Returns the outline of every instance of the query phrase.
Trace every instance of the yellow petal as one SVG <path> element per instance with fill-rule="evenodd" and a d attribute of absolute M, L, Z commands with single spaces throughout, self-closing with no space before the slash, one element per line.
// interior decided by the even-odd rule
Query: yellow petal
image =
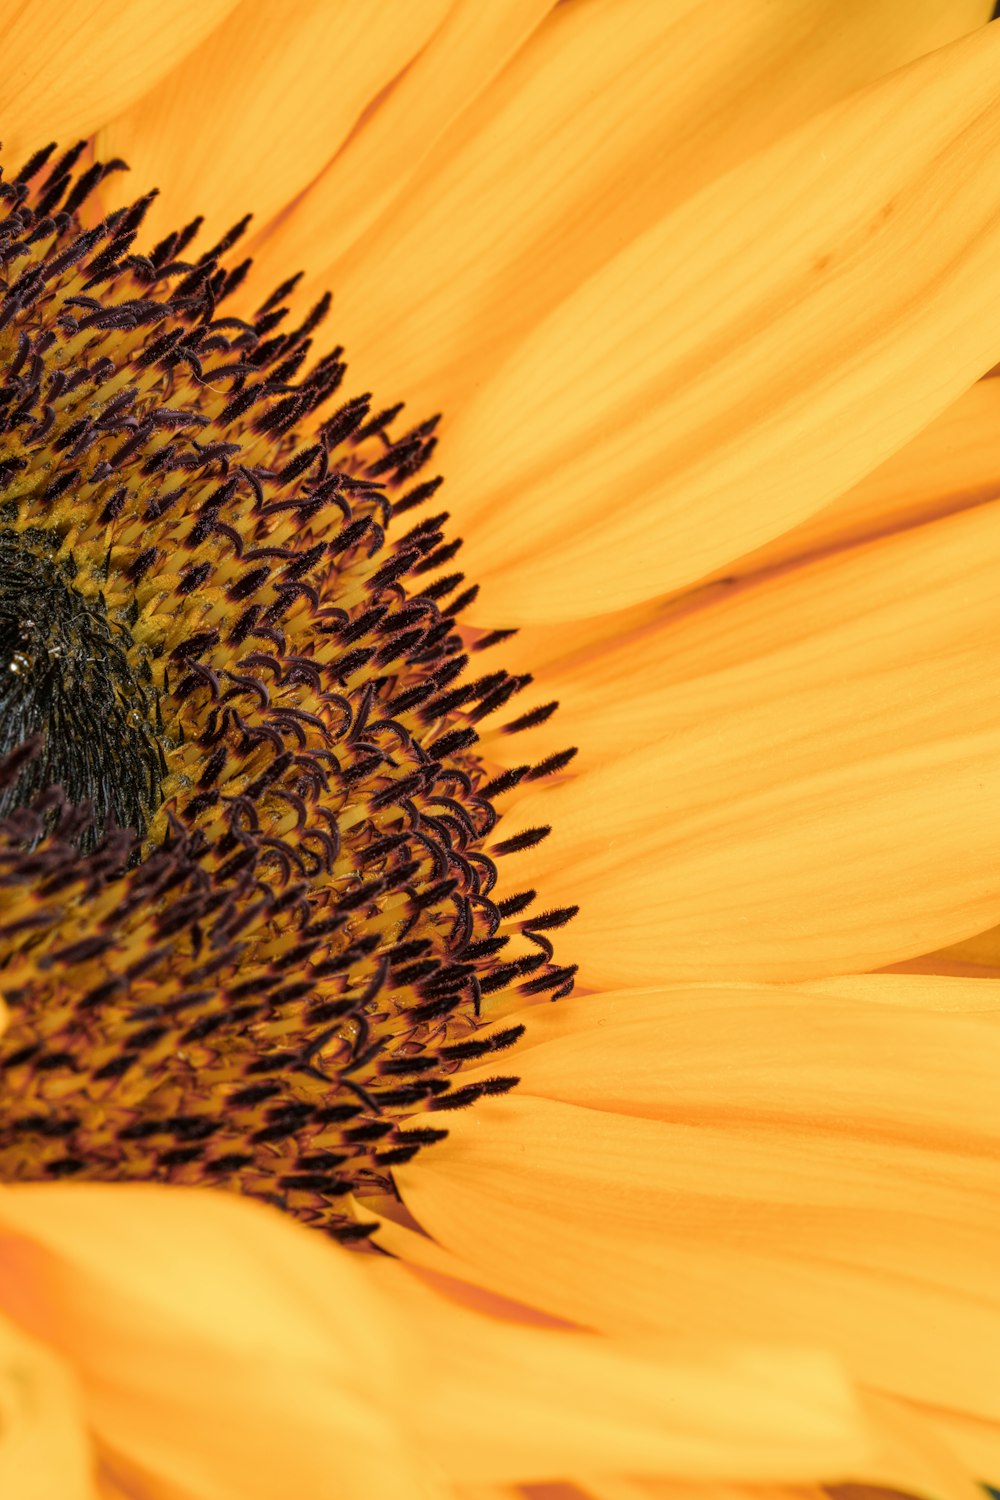
<path fill-rule="evenodd" d="M 447 129 L 491 83 L 553 7 L 555 0 L 492 0 L 488 6 L 477 0 L 457 0 L 427 43 L 368 111 L 322 174 L 290 208 L 275 231 L 253 247 L 257 282 L 277 283 L 293 268 L 305 267 L 311 274 L 306 285 L 316 291 L 339 285 L 338 262 L 363 233 L 395 203 Z"/>
<path fill-rule="evenodd" d="M 447 0 L 368 0 L 362 7 L 349 0 L 243 0 L 227 21 L 177 68 L 130 109 L 107 123 L 96 138 L 99 155 L 124 157 L 133 168 L 132 179 L 111 179 L 106 202 L 114 205 L 155 184 L 162 191 L 149 220 L 157 233 L 188 221 L 196 211 L 206 214 L 206 234 L 220 233 L 251 210 L 259 228 L 305 188 L 346 140 L 365 108 L 401 72 L 425 44 L 447 9 Z M 279 280 L 297 268 L 285 263 Z"/>
<path fill-rule="evenodd" d="M 244 1500 L 272 1500 L 284 1491 L 325 1499 L 437 1493 L 419 1486 L 427 1478 L 401 1432 L 402 1404 L 395 1327 L 355 1258 L 286 1217 L 236 1196 L 144 1186 L 87 1186 L 5 1188 L 0 1196 L 0 1306 L 32 1334 L 43 1339 L 73 1364 L 84 1390 L 89 1418 L 97 1435 L 134 1473 L 157 1477 L 167 1494 L 209 1500 L 233 1494 Z"/>
<path fill-rule="evenodd" d="M 950 965 L 960 965 L 971 972 L 1000 977 L 1000 928 L 993 926 L 986 930 L 954 944 L 924 956 L 919 962 L 921 967 L 931 971 L 949 972 Z"/>
<path fill-rule="evenodd" d="M 0 1317 L 0 1492 L 6 1500 L 94 1500 L 92 1464 L 79 1395 L 69 1370 L 40 1343 L 26 1336 L 5 1318 Z"/>
<path fill-rule="evenodd" d="M 624 1479 L 603 1477 L 598 1480 L 588 1480 L 585 1500 L 829 1500 L 829 1491 L 818 1485 L 741 1485 L 737 1483 L 718 1483 L 707 1486 L 684 1484 L 672 1479 Z M 572 1495 L 539 1496 L 536 1500 L 584 1500 L 578 1492 Z"/>
<path fill-rule="evenodd" d="M 68 146 L 77 138 L 87 136 L 115 114 L 127 108 L 185 58 L 234 8 L 237 0 L 175 0 L 168 7 L 148 2 L 122 4 L 117 0 L 31 0 L 4 0 L 0 12 L 4 63 L 0 80 L 0 116 L 6 160 L 16 159 L 55 139 Z"/>
<path fill-rule="evenodd" d="M 928 1420 L 924 1412 L 904 1403 L 868 1392 L 864 1398 L 865 1409 L 881 1438 L 878 1466 L 880 1483 L 900 1491 L 925 1495 L 934 1500 L 939 1496 L 952 1500 L 982 1500 L 981 1476 L 998 1472 L 995 1468 L 982 1468 L 968 1461 Z"/>
<path fill-rule="evenodd" d="M 451 1119 L 449 1138 L 398 1174 L 404 1201 L 429 1233 L 497 1291 L 609 1333 L 667 1332 L 703 1338 L 797 1339 L 839 1355 L 855 1379 L 887 1393 L 996 1419 L 1000 1412 L 1000 1292 L 996 1276 L 996 1247 L 1000 1226 L 995 1111 L 983 1128 L 992 1134 L 988 1149 L 977 1154 L 828 1129 L 727 1120 L 669 1122 L 621 1115 L 516 1094 Z"/>
<path fill-rule="evenodd" d="M 325 261 L 322 233 L 309 242 L 307 224 L 314 211 L 313 193 L 301 205 L 289 244 L 316 279 L 337 289 L 339 328 L 364 382 L 433 408 L 455 409 L 539 321 L 618 252 L 701 185 L 859 86 L 986 21 L 990 8 L 981 0 L 922 0 L 916 6 L 881 0 L 850 6 L 767 0 L 592 0 L 587 6 L 560 6 L 487 93 L 458 119 L 406 196 L 392 202 L 378 227 L 344 256 L 345 236 L 335 230 Z M 318 228 L 333 216 L 333 182 L 321 185 Z"/>
<path fill-rule="evenodd" d="M 920 434 L 830 505 L 727 568 L 726 577 L 742 577 L 871 540 L 895 530 L 916 526 L 961 509 L 992 502 L 1000 491 L 1000 379 L 992 378 L 977 382 Z"/>
<path fill-rule="evenodd" d="M 806 982 L 795 987 L 798 992 L 860 999 L 867 1002 L 973 1015 L 986 1022 L 995 1017 L 1000 1009 L 1000 983 L 984 982 L 984 978 L 912 972 L 887 973 L 843 976 Z M 994 979 L 1000 981 L 1000 975 L 992 975 Z"/>
<path fill-rule="evenodd" d="M 995 1479 L 1000 1472 L 1000 1423 L 977 1420 L 953 1411 L 926 1407 L 919 1409 L 919 1419 L 936 1434 L 975 1473 Z"/>
<path fill-rule="evenodd" d="M 983 983 L 995 1008 L 981 1017 L 926 1009 L 922 996 L 907 989 L 910 976 L 897 980 L 898 1004 L 872 1003 L 882 976 L 860 976 L 853 980 L 830 980 L 821 987 L 663 987 L 580 996 L 515 1014 L 527 1029 L 511 1061 L 524 1093 L 612 1112 L 691 1123 L 734 1122 L 766 1123 L 920 1143 L 973 1153 L 1000 1136 L 1000 1111 L 996 1103 L 996 1052 L 1000 1014 L 1000 984 Z"/>
<path fill-rule="evenodd" d="M 998 890 L 994 829 L 1000 819 L 1000 699 L 990 686 L 1000 607 L 993 562 L 1000 539 L 1000 511 L 986 506 L 725 595 L 623 651 L 603 653 L 565 688 L 565 714 L 555 721 L 568 741 L 584 746 L 584 775 L 518 806 L 504 824 L 504 838 L 527 826 L 552 823 L 553 836 L 518 859 L 518 873 L 554 903 L 581 902 L 572 943 L 588 980 L 608 984 L 711 977 L 784 979 L 867 969 L 916 955 L 980 930 L 995 916 Z M 586 755 L 619 757 L 590 772 Z"/>
<path fill-rule="evenodd" d="M 442 437 L 442 462 L 461 501 L 472 570 L 485 581 L 481 617 L 499 623 L 571 617 L 614 609 L 697 580 L 825 505 L 912 437 L 996 359 L 993 309 L 1000 300 L 1000 229 L 992 164 L 1000 134 L 1000 107 L 994 86 L 1000 51 L 1000 28 L 987 27 L 848 98 L 718 181 L 639 237 L 570 296 L 501 363 L 472 375 L 474 394 Z"/>
<path fill-rule="evenodd" d="M 869 1439 L 851 1394 L 832 1361 L 800 1349 L 743 1348 L 710 1342 L 688 1345 L 651 1340 L 597 1338 L 583 1333 L 547 1330 L 475 1315 L 430 1289 L 402 1266 L 374 1266 L 376 1286 L 400 1309 L 400 1320 L 424 1330 L 434 1355 L 412 1393 L 411 1415 L 452 1476 L 467 1480 L 576 1478 L 608 1472 L 671 1473 L 696 1477 L 798 1477 L 845 1472 L 869 1456 Z"/>

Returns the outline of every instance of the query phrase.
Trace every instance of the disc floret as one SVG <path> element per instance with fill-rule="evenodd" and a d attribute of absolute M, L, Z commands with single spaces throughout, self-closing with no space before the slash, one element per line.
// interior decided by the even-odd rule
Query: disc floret
<path fill-rule="evenodd" d="M 487 760 L 477 726 L 506 707 L 531 679 L 470 665 L 505 633 L 476 638 L 458 622 L 474 591 L 450 565 L 460 543 L 446 537 L 447 512 L 425 513 L 441 481 L 422 477 L 434 449 L 436 419 L 397 433 L 400 407 L 375 411 L 367 394 L 344 397 L 342 349 L 314 358 L 312 340 L 330 299 L 289 327 L 289 280 L 250 319 L 219 312 L 248 270 L 227 260 L 247 221 L 196 256 L 197 221 L 142 254 L 134 248 L 151 196 L 85 229 L 78 213 L 117 162 L 79 170 L 81 146 L 54 162 L 42 152 L 0 190 L 0 575 L 47 581 L 60 600 L 52 620 L 0 582 L 0 671 L 7 733 L 0 796 L 0 949 L 10 1024 L 0 1046 L 0 1171 L 6 1178 L 144 1179 L 225 1186 L 266 1198 L 346 1239 L 368 1233 L 344 1200 L 391 1189 L 391 1169 L 440 1136 L 445 1112 L 517 1081 L 482 1065 L 515 1042 L 521 1028 L 496 1022 L 497 997 L 565 994 L 573 971 L 556 963 L 548 933 L 573 911 L 529 915 L 535 892 L 499 890 L 497 862 L 544 837 L 544 828 L 504 840 L 494 801 L 518 782 L 561 772 L 573 752 L 509 771 Z M 509 730 L 538 721 L 545 708 L 509 722 Z"/>

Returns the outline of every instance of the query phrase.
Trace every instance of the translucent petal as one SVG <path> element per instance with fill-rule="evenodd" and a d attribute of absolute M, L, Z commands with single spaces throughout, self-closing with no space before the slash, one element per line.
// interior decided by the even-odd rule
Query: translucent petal
<path fill-rule="evenodd" d="M 783 566 L 839 548 L 848 547 L 967 508 L 993 501 L 1000 492 L 1000 380 L 992 378 L 977 382 L 916 437 L 827 507 L 725 569 L 728 578 Z"/>
<path fill-rule="evenodd" d="M 908 975 L 896 980 L 897 1003 L 883 1003 L 881 976 L 859 976 L 808 988 L 766 986 L 664 987 L 576 996 L 557 1005 L 537 1006 L 515 1015 L 527 1030 L 512 1059 L 525 1093 L 617 1113 L 689 1123 L 766 1123 L 920 1143 L 968 1153 L 986 1150 L 1000 1133 L 995 1084 L 995 1051 L 1000 1038 L 1000 984 L 981 982 L 994 1009 L 979 1013 L 930 1009 L 917 980 L 915 994 Z"/>

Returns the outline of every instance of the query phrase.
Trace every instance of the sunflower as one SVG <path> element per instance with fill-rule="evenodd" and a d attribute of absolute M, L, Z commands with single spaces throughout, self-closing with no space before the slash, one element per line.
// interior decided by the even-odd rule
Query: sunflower
<path fill-rule="evenodd" d="M 998 347 L 1000 36 L 983 4 L 686 3 L 205 0 L 174 6 L 0 6 L 5 176 L 0 181 L 0 912 L 5 1030 L 0 1041 L 0 1489 L 20 1500 L 259 1500 L 419 1495 L 462 1500 L 644 1500 L 689 1493 L 857 1494 L 861 1485 L 959 1497 L 1000 1476 L 996 1037 L 1000 708 L 990 680 L 996 617 Z"/>

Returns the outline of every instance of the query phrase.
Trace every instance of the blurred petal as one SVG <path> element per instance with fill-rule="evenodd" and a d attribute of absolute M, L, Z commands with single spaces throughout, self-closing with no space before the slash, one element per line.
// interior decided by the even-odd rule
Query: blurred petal
<path fill-rule="evenodd" d="M 994 561 L 1000 541 L 1000 508 L 988 505 L 724 595 L 714 594 L 667 627 L 598 657 L 568 683 L 552 682 L 567 711 L 556 719 L 563 738 L 606 760 L 568 784 L 519 803 L 503 827 L 506 838 L 522 827 L 552 823 L 555 833 L 536 849 L 518 856 L 518 873 L 555 903 L 581 902 L 573 944 L 587 980 L 606 984 L 731 977 L 781 979 L 862 970 L 907 958 L 983 929 L 995 916 L 998 896 L 995 829 L 1000 818 L 1000 698 L 990 687 L 1000 612 Z"/>
<path fill-rule="evenodd" d="M 448 1139 L 398 1174 L 405 1203 L 429 1233 L 469 1267 L 468 1278 L 606 1333 L 662 1332 L 695 1337 L 804 1340 L 841 1357 L 856 1380 L 887 1393 L 995 1419 L 1000 1413 L 1000 1293 L 995 1272 L 999 1224 L 996 1109 L 981 1128 L 991 1136 L 989 1151 L 978 1154 L 829 1129 L 716 1119 L 695 1125 L 621 1115 L 518 1094 L 452 1117 Z"/>
<path fill-rule="evenodd" d="M 46 1348 L 0 1316 L 0 1492 L 6 1500 L 95 1500 L 90 1453 L 78 1393 L 69 1370 Z"/>
<path fill-rule="evenodd" d="M 206 214 L 206 234 L 222 233 L 251 209 L 260 228 L 312 181 L 354 129 L 365 108 L 401 73 L 428 40 L 447 9 L 447 0 L 370 0 L 362 7 L 349 0 L 285 0 L 279 7 L 266 0 L 242 0 L 234 12 L 192 55 L 131 109 L 106 124 L 96 140 L 100 156 L 123 156 L 133 168 L 133 177 L 109 180 L 105 201 L 113 206 L 133 198 L 135 176 L 161 190 L 148 222 L 158 234 L 188 220 L 195 211 Z M 281 281 L 297 267 L 284 263 Z"/>
<path fill-rule="evenodd" d="M 721 179 L 635 240 L 531 332 L 506 361 L 466 373 L 472 395 L 442 439 L 441 461 L 461 501 L 471 568 L 485 585 L 476 608 L 493 623 L 565 618 L 613 610 L 694 581 L 820 509 L 910 439 L 995 360 L 993 308 L 1000 300 L 1000 228 L 992 163 L 1000 128 L 1000 105 L 995 88 L 1000 28 L 986 27 L 845 100 Z"/>
<path fill-rule="evenodd" d="M 4 63 L 0 79 L 0 115 L 6 159 L 22 157 L 55 138 L 67 146 L 76 138 L 88 136 L 113 115 L 130 106 L 186 57 L 233 10 L 237 0 L 173 0 L 168 7 L 142 0 L 125 4 L 113 0 L 30 0 L 5 0 L 0 6 L 0 33 L 3 37 Z"/>
<path fill-rule="evenodd" d="M 846 94 L 989 19 L 984 0 L 933 0 L 804 5 L 795 0 L 590 0 L 590 4 L 560 6 L 490 89 L 458 119 L 403 199 L 394 199 L 374 231 L 344 255 L 351 239 L 335 225 L 337 171 L 304 200 L 289 226 L 293 260 L 338 293 L 338 331 L 367 386 L 395 391 L 427 409 L 456 409 L 536 323 L 691 192 Z M 351 233 L 358 214 L 348 207 L 345 228 Z M 399 145 L 409 143 L 409 121 Z"/>
<path fill-rule="evenodd" d="M 952 1411 L 923 1407 L 918 1414 L 920 1421 L 955 1453 L 959 1455 L 972 1472 L 995 1479 L 1000 1473 L 1000 1423 L 977 1420 Z"/>
<path fill-rule="evenodd" d="M 980 1464 L 981 1454 L 972 1454 L 965 1445 L 957 1445 L 928 1419 L 926 1411 L 869 1392 L 865 1399 L 865 1409 L 873 1423 L 877 1425 L 882 1441 L 882 1482 L 903 1491 L 921 1493 L 929 1497 L 944 1496 L 951 1500 L 983 1500 L 982 1476 L 1000 1474 L 995 1462 L 985 1467 Z M 846 1495 L 839 1500 L 852 1500 Z"/>
<path fill-rule="evenodd" d="M 794 1477 L 844 1472 L 868 1458 L 869 1438 L 850 1393 L 832 1361 L 800 1349 L 754 1349 L 700 1342 L 697 1346 L 539 1329 L 472 1314 L 429 1288 L 403 1267 L 383 1264 L 373 1267 L 374 1280 L 387 1300 L 398 1305 L 400 1321 L 425 1330 L 435 1355 L 412 1392 L 411 1416 L 428 1433 L 428 1444 L 455 1478 L 473 1480 L 576 1478 L 621 1470 L 701 1476 Z"/>
<path fill-rule="evenodd" d="M 101 1440 L 137 1475 L 156 1476 L 168 1494 L 207 1500 L 234 1493 L 242 1500 L 270 1500 L 285 1491 L 323 1500 L 434 1493 L 401 1435 L 396 1329 L 355 1258 L 286 1217 L 236 1196 L 147 1186 L 6 1187 L 0 1197 L 0 1303 L 11 1317 L 66 1357 L 79 1375 L 91 1424 Z"/>
<path fill-rule="evenodd" d="M 477 0 L 455 0 L 439 28 L 387 91 L 376 100 L 322 174 L 290 208 L 274 231 L 253 248 L 257 283 L 277 283 L 293 268 L 306 267 L 312 274 L 308 283 L 318 290 L 317 271 L 323 288 L 340 284 L 332 268 L 356 240 L 393 205 L 447 129 L 499 73 L 552 8 L 556 0 L 494 0 L 486 7 Z"/>

